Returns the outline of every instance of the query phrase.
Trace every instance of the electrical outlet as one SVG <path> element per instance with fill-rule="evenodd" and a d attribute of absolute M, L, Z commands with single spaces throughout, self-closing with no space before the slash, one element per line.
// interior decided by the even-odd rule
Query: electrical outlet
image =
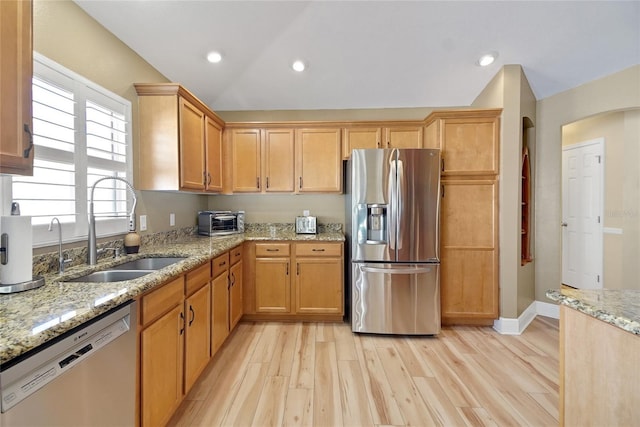
<path fill-rule="evenodd" d="M 140 227 L 140 231 L 146 231 L 147 229 L 147 216 L 145 215 L 140 215 L 139 217 Z"/>
<path fill-rule="evenodd" d="M 309 216 L 310 212 L 309 210 L 303 210 L 303 216 Z"/>
<path fill-rule="evenodd" d="M 171 226 L 175 226 L 175 215 L 174 213 L 170 213 L 169 224 Z"/>

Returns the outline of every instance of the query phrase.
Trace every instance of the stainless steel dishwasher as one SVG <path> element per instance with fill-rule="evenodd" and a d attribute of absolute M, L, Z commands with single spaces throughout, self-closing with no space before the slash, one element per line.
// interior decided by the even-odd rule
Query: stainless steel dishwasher
<path fill-rule="evenodd" d="M 57 338 L 51 343 L 1 367 L 0 374 L 1 406 L 0 425 L 4 427 L 23 426 L 135 426 L 136 336 L 136 302 L 128 302 Z"/>

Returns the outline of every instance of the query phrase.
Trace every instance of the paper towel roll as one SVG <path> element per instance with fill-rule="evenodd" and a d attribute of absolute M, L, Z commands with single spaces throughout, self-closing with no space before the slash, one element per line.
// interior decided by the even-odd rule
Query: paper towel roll
<path fill-rule="evenodd" d="M 4 285 L 16 284 L 32 280 L 32 238 L 31 217 L 27 216 L 2 216 L 0 219 L 0 235 L 7 234 L 7 264 L 0 263 L 0 283 Z"/>

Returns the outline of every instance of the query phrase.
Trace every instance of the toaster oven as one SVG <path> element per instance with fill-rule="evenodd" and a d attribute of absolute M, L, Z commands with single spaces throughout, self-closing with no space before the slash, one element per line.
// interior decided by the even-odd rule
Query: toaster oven
<path fill-rule="evenodd" d="M 202 211 L 198 213 L 198 235 L 215 236 L 235 234 L 244 232 L 244 211 Z"/>

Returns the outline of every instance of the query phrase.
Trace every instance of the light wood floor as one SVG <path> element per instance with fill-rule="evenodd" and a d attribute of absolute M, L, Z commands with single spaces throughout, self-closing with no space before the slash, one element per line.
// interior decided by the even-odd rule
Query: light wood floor
<path fill-rule="evenodd" d="M 170 424 L 174 426 L 292 426 L 296 425 L 331 426 L 482 426 L 558 426 L 558 325 L 557 320 L 538 317 L 521 336 L 504 336 L 487 327 L 446 327 L 438 337 L 393 337 L 353 334 L 348 324 L 296 323 L 241 323 L 212 361 L 179 409 Z"/>

